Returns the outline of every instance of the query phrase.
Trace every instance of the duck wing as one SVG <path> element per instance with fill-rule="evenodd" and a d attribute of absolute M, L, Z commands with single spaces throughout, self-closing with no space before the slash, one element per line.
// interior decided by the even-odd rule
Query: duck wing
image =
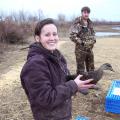
<path fill-rule="evenodd" d="M 88 79 L 92 79 L 94 80 L 89 83 L 95 84 L 102 78 L 103 74 L 103 72 L 101 71 L 95 70 L 97 71 L 89 71 L 87 74 L 83 75 L 84 79 L 84 80 Z"/>
<path fill-rule="evenodd" d="M 80 75 L 83 75 L 80 79 L 84 81 L 84 80 L 91 79 L 93 77 L 89 75 L 88 72 L 85 72 Z M 73 80 L 79 75 L 76 74 L 71 74 L 66 76 L 66 81 Z"/>
<path fill-rule="evenodd" d="M 66 77 L 66 81 L 74 80 L 78 75 L 77 74 L 73 74 L 71 75 L 67 75 Z"/>
<path fill-rule="evenodd" d="M 81 75 L 83 75 L 81 78 L 81 80 L 93 79 L 94 80 L 89 83 L 94 84 L 95 84 L 101 79 L 103 75 L 103 71 L 97 70 L 93 71 L 85 72 Z M 73 74 L 71 75 L 67 75 L 66 77 L 66 81 L 73 80 L 78 76 L 77 74 Z"/>

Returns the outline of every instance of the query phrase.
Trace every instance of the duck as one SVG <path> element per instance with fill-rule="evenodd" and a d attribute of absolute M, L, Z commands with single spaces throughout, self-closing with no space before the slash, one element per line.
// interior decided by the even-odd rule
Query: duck
<path fill-rule="evenodd" d="M 81 75 L 84 75 L 79 79 L 82 80 L 92 79 L 94 80 L 89 83 L 90 84 L 97 84 L 99 80 L 101 80 L 104 74 L 104 70 L 108 70 L 114 72 L 115 72 L 113 69 L 111 64 L 109 63 L 105 63 L 101 65 L 98 69 L 94 71 L 85 72 Z M 79 75 L 75 74 L 71 74 L 73 75 L 67 75 L 66 78 L 67 81 L 72 80 L 73 80 Z"/>

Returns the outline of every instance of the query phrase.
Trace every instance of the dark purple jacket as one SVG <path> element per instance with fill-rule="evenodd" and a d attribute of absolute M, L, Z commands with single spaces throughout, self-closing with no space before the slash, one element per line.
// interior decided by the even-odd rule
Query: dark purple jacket
<path fill-rule="evenodd" d="M 76 83 L 72 80 L 68 81 L 66 81 L 66 75 L 70 73 L 69 72 L 67 68 L 66 62 L 64 58 L 58 50 L 55 50 L 53 53 L 42 47 L 43 46 L 39 43 L 35 43 L 30 46 L 30 49 L 28 54 L 27 61 L 24 66 L 21 72 L 21 82 L 24 89 L 26 93 L 30 103 L 34 118 L 36 119 L 34 120 L 70 120 L 71 116 L 71 96 L 75 94 L 76 93 L 78 88 L 77 87 Z"/>

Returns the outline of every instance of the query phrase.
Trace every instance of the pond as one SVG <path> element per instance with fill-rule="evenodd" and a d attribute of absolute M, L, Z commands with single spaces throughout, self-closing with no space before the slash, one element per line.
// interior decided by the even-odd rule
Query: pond
<path fill-rule="evenodd" d="M 96 34 L 95 35 L 99 37 L 110 36 L 120 35 L 120 33 L 112 32 L 96 32 Z"/>
<path fill-rule="evenodd" d="M 111 28 L 115 30 L 120 30 L 120 26 L 118 26 L 116 27 Z"/>

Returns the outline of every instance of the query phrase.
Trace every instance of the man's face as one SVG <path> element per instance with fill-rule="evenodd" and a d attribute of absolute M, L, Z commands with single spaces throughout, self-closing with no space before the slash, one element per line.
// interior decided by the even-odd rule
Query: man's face
<path fill-rule="evenodd" d="M 83 11 L 82 14 L 82 18 L 86 20 L 89 18 L 89 14 L 88 11 Z"/>

